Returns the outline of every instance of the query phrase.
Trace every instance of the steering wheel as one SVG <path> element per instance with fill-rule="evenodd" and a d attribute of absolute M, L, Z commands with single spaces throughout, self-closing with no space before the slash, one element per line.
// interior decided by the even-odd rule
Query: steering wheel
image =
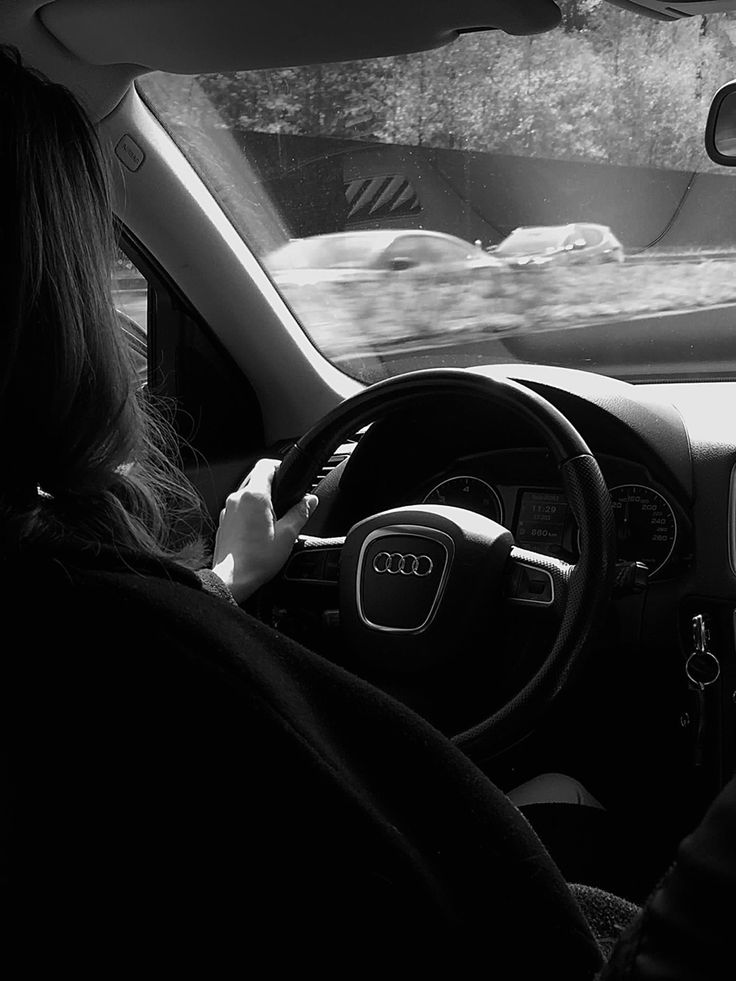
<path fill-rule="evenodd" d="M 482 721 L 452 737 L 469 756 L 487 758 L 504 751 L 530 732 L 566 689 L 592 647 L 591 637 L 611 595 L 615 568 L 614 523 L 609 494 L 597 462 L 580 434 L 559 410 L 537 393 L 514 381 L 456 369 L 429 369 L 398 376 L 372 385 L 333 409 L 286 452 L 273 485 L 273 505 L 280 517 L 310 489 L 320 469 L 335 447 L 362 427 L 385 419 L 397 411 L 448 395 L 480 399 L 494 407 L 509 410 L 533 426 L 550 451 L 579 531 L 579 559 L 573 563 L 516 546 L 510 531 L 488 518 L 455 506 L 421 505 L 392 508 L 356 522 L 343 539 L 301 538 L 283 574 L 294 583 L 332 575 L 339 584 L 341 641 L 373 663 L 418 665 L 462 644 L 462 633 L 487 631 L 514 606 L 530 614 L 541 612 L 554 618 L 555 637 L 548 655 L 519 691 Z"/>

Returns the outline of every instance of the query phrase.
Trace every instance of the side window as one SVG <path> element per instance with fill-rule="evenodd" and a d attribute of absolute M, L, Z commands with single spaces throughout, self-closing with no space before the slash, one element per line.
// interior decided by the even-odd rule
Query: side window
<path fill-rule="evenodd" d="M 421 236 L 402 236 L 386 249 L 385 255 L 389 261 L 404 258 L 410 261 L 412 265 L 431 263 L 434 259 L 429 243 Z"/>
<path fill-rule="evenodd" d="M 434 239 L 431 243 L 431 247 L 434 253 L 437 262 L 463 262 L 468 259 L 472 258 L 472 248 L 461 243 L 456 243 L 452 241 L 440 240 Z"/>
<path fill-rule="evenodd" d="M 120 316 L 121 327 L 130 345 L 140 385 L 145 385 L 148 380 L 148 353 L 147 349 L 148 319 L 148 283 L 143 275 L 122 251 L 118 249 L 113 270 L 113 302 Z"/>
<path fill-rule="evenodd" d="M 584 226 L 582 230 L 587 245 L 592 246 L 598 246 L 603 240 L 603 236 L 601 231 L 591 226 Z"/>

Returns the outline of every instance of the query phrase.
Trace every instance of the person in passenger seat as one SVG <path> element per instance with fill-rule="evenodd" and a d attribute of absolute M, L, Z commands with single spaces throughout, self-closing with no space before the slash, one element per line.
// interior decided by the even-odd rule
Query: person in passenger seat
<path fill-rule="evenodd" d="M 370 970 L 483 971 L 498 978 L 594 978 L 619 929 L 638 913 L 633 905 L 606 893 L 570 887 L 517 806 L 447 739 L 398 702 L 247 615 L 237 604 L 278 571 L 316 500 L 310 495 L 275 524 L 268 494 L 277 462 L 260 462 L 222 510 L 211 563 L 203 544 L 199 501 L 169 458 L 165 428 L 138 387 L 111 298 L 112 208 L 106 164 L 94 130 L 71 93 L 22 66 L 15 51 L 0 50 L 0 232 L 7 249 L 0 271 L 3 311 L 0 326 L 0 571 L 4 633 L 0 681 L 4 799 L 0 880 L 12 902 L 4 921 L 7 943 L 21 948 L 28 971 L 44 955 L 61 965 L 103 974 L 120 967 L 205 970 L 209 978 L 263 963 L 262 974 L 316 968 L 323 977 L 349 977 Z M 631 944 L 605 978 L 654 977 L 631 968 Z"/>

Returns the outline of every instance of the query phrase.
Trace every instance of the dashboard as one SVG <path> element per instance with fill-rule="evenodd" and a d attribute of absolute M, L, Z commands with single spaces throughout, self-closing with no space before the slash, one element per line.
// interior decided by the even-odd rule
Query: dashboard
<path fill-rule="evenodd" d="M 414 504 L 454 505 L 477 512 L 509 528 L 517 545 L 575 563 L 579 556 L 578 529 L 549 448 L 540 444 L 539 434 L 512 413 L 478 403 L 437 399 L 414 412 L 406 412 L 368 427 L 339 471 L 340 514 L 329 528 L 330 534 L 345 534 L 352 523 L 380 510 Z M 684 577 L 695 556 L 692 440 L 681 411 L 655 393 L 608 378 L 567 369 L 515 366 L 512 375 L 551 401 L 579 431 L 595 455 L 611 496 L 615 523 L 617 561 L 644 564 L 649 581 L 665 582 Z M 327 506 L 321 516 L 330 517 L 330 483 L 319 491 Z M 492 375 L 501 369 L 476 369 Z"/>
<path fill-rule="evenodd" d="M 478 513 L 511 530 L 516 545 L 575 564 L 580 556 L 580 537 L 572 507 L 551 462 L 549 452 L 540 448 L 490 451 L 458 457 L 439 470 L 426 467 L 427 475 L 405 487 L 397 471 L 385 492 L 386 499 L 371 496 L 372 512 L 385 508 L 421 504 L 453 506 Z M 693 522 L 690 509 L 672 489 L 661 484 L 642 463 L 598 453 L 596 457 L 609 491 L 614 519 L 616 561 L 645 567 L 645 581 L 663 581 L 681 576 L 694 562 Z M 351 515 L 350 521 L 357 521 L 369 513 L 365 508 Z M 329 503 L 331 493 L 323 484 L 318 490 Z M 364 486 L 377 491 L 377 485 L 366 480 Z M 331 534 L 344 534 L 343 528 L 331 528 Z M 337 472 L 341 474 L 347 461 L 344 457 Z"/>
<path fill-rule="evenodd" d="M 736 383 L 635 385 L 573 369 L 534 365 L 474 368 L 487 375 L 502 374 L 530 387 L 560 411 L 578 431 L 597 460 L 612 500 L 618 561 L 646 565 L 646 578 L 618 576 L 583 679 L 562 713 L 508 765 L 515 768 L 544 766 L 547 752 L 553 769 L 564 759 L 569 772 L 580 774 L 608 800 L 636 801 L 636 814 L 647 812 L 659 829 L 672 821 L 674 838 L 696 818 L 700 802 L 720 788 L 736 765 Z M 516 545 L 575 563 L 579 556 L 577 526 L 552 453 L 536 430 L 512 412 L 471 401 L 438 397 L 380 420 L 362 430 L 316 490 L 321 500 L 309 532 L 324 537 L 347 535 L 354 524 L 379 511 L 422 504 L 452 505 L 478 512 L 510 529 Z M 489 604 L 494 623 L 480 654 L 490 661 L 488 691 L 503 683 L 504 672 L 535 670 L 537 652 L 546 648 L 548 621 Z M 693 651 L 693 622 L 702 617 L 720 674 L 699 702 L 686 669 Z M 484 696 L 484 686 L 460 676 L 450 687 L 460 709 Z M 414 705 L 410 678 L 396 680 L 385 672 L 374 680 Z M 318 601 L 316 586 L 312 622 L 334 624 L 327 613 L 337 605 L 332 595 Z M 339 656 L 339 637 L 324 644 L 329 656 Z M 518 772 L 493 772 L 494 779 L 516 781 Z M 501 653 L 506 637 L 512 638 L 508 656 Z M 438 675 L 437 690 L 446 691 L 445 678 Z M 417 706 L 426 715 L 423 690 Z"/>

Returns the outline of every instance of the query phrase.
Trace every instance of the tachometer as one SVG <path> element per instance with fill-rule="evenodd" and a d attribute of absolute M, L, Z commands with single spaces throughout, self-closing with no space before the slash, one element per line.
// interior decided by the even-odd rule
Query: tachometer
<path fill-rule="evenodd" d="M 463 475 L 450 478 L 443 481 L 431 490 L 424 499 L 423 503 L 449 505 L 459 507 L 482 514 L 500 523 L 502 522 L 503 512 L 501 500 L 494 488 L 484 481 L 476 477 Z"/>
<path fill-rule="evenodd" d="M 626 484 L 610 488 L 616 528 L 617 554 L 618 559 L 630 561 L 643 561 L 648 567 L 650 576 L 659 571 L 669 559 L 674 549 L 677 533 L 677 522 L 673 509 L 662 495 L 650 487 L 637 484 Z"/>

